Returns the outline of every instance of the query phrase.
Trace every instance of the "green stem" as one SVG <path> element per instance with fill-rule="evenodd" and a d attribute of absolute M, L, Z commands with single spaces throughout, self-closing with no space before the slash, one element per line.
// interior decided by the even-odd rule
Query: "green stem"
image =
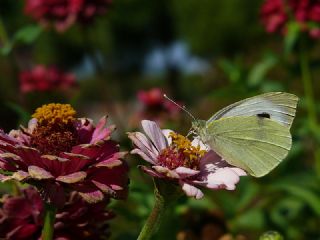
<path fill-rule="evenodd" d="M 4 46 L 8 41 L 8 37 L 5 26 L 1 18 L 0 20 L 0 47 Z"/>
<path fill-rule="evenodd" d="M 155 195 L 155 203 L 151 213 L 150 214 L 138 237 L 137 240 L 146 240 L 150 239 L 155 232 L 156 232 L 159 227 L 160 223 L 161 225 L 161 220 L 164 214 L 166 205 L 164 197 L 161 195 L 157 188 L 156 186 L 154 191 Z"/>
<path fill-rule="evenodd" d="M 318 133 L 317 114 L 316 105 L 314 96 L 312 79 L 309 60 L 308 51 L 308 50 L 305 43 L 305 39 L 302 38 L 300 44 L 300 63 L 302 79 L 305 95 L 307 107 L 308 120 L 310 129 L 312 133 Z M 320 175 L 320 150 L 317 146 L 314 152 L 315 164 L 315 168 L 318 175 L 319 177 Z M 315 135 L 315 140 L 319 141 L 317 135 Z"/>
<path fill-rule="evenodd" d="M 44 225 L 42 231 L 42 240 L 52 240 L 53 238 L 54 230 L 54 226 L 56 211 L 56 207 L 50 204 L 46 204 L 45 209 L 45 214 Z"/>
<path fill-rule="evenodd" d="M 306 49 L 304 39 L 301 39 L 300 52 L 300 63 L 302 78 L 303 85 L 307 104 L 307 108 L 309 123 L 312 128 L 316 127 L 317 122 L 317 118 L 316 109 L 313 90 L 311 74 L 309 60 L 307 47 Z"/>

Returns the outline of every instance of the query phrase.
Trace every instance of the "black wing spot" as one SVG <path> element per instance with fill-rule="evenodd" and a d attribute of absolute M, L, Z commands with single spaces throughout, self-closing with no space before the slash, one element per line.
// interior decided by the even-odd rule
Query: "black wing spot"
<path fill-rule="evenodd" d="M 270 114 L 269 114 L 265 112 L 257 114 L 258 117 L 263 118 L 269 118 L 270 120 Z"/>

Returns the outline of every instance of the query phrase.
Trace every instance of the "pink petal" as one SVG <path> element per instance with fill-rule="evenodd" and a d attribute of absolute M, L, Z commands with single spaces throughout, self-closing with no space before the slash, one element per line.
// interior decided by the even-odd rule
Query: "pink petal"
<path fill-rule="evenodd" d="M 153 170 L 154 168 L 158 173 L 163 174 L 168 177 L 171 178 L 179 178 L 179 175 L 173 170 L 171 170 L 165 167 L 159 166 L 152 166 Z"/>
<path fill-rule="evenodd" d="M 244 170 L 239 168 L 233 167 L 234 168 L 230 168 L 239 176 L 247 176 L 247 174 Z"/>
<path fill-rule="evenodd" d="M 235 188 L 236 183 L 238 183 L 240 179 L 236 172 L 231 169 L 227 167 L 226 168 L 222 168 L 213 173 L 209 173 L 207 177 L 207 187 L 213 189 L 221 188 L 225 188 L 228 190 L 234 190 Z"/>
<path fill-rule="evenodd" d="M 57 177 L 56 180 L 62 182 L 70 184 L 70 183 L 74 183 L 82 181 L 86 178 L 87 175 L 85 171 L 84 173 L 83 171 L 81 172 L 77 172 L 70 174 L 62 176 Z"/>
<path fill-rule="evenodd" d="M 175 132 L 169 129 L 163 129 L 162 132 L 165 137 L 167 141 L 168 145 L 171 145 L 172 141 L 172 137 L 171 139 L 170 134 L 171 133 Z"/>
<path fill-rule="evenodd" d="M 161 174 L 160 174 L 157 172 L 145 166 L 139 166 L 140 169 L 144 172 L 153 177 L 164 178 L 165 176 Z"/>
<path fill-rule="evenodd" d="M 115 127 L 113 124 L 113 126 L 105 127 L 105 126 L 107 122 L 107 117 L 105 116 L 100 119 L 96 127 L 96 128 L 93 133 L 92 138 L 90 142 L 91 143 L 96 143 L 96 142 L 101 140 L 105 140 L 110 137 L 111 133 L 114 131 Z"/>
<path fill-rule="evenodd" d="M 158 125 L 155 122 L 147 120 L 142 120 L 141 122 L 144 130 L 147 135 L 153 143 L 159 152 L 164 149 L 168 146 L 168 143 L 166 141 L 166 139 Z"/>
<path fill-rule="evenodd" d="M 139 154 L 143 159 L 155 165 L 158 154 L 159 156 L 159 151 L 155 148 L 151 141 L 143 134 L 139 132 L 134 132 L 132 133 L 128 133 L 128 137 L 132 140 L 133 144 L 137 147 L 137 151 L 136 148 L 133 153 L 135 154 Z"/>
<path fill-rule="evenodd" d="M 180 185 L 182 185 L 182 189 L 186 194 L 186 195 L 190 197 L 194 197 L 195 199 L 199 199 L 203 198 L 204 194 L 203 195 L 202 191 L 194 186 L 184 182 L 180 182 Z"/>
<path fill-rule="evenodd" d="M 201 137 L 195 137 L 192 142 L 192 145 L 196 147 L 200 146 L 200 149 L 203 150 L 209 151 L 210 147 L 202 142 L 200 138 Z"/>
<path fill-rule="evenodd" d="M 179 167 L 174 170 L 174 171 L 178 174 L 180 178 L 186 178 L 192 176 L 193 176 L 199 173 L 201 171 L 191 169 L 189 168 L 183 167 Z"/>
<path fill-rule="evenodd" d="M 46 179 L 51 179 L 55 178 L 51 175 L 51 173 L 47 171 L 42 168 L 35 166 L 29 166 L 28 168 L 28 172 L 30 176 L 31 177 L 35 179 L 41 180 Z"/>

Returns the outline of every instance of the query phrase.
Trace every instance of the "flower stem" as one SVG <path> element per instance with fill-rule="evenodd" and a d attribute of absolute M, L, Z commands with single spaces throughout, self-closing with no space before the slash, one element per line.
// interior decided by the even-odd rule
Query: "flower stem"
<path fill-rule="evenodd" d="M 137 240 L 147 240 L 151 238 L 153 234 L 157 231 L 161 222 L 162 217 L 164 214 L 166 206 L 166 203 L 164 198 L 160 193 L 157 188 L 156 186 L 154 191 L 155 195 L 155 203 L 151 213 L 150 214 L 138 237 Z"/>
<path fill-rule="evenodd" d="M 313 127 L 316 125 L 317 121 L 316 113 L 316 109 L 313 90 L 311 74 L 309 61 L 308 52 L 308 51 L 305 46 L 305 42 L 304 39 L 301 39 L 300 52 L 300 63 L 302 78 L 303 85 L 305 93 L 307 105 L 307 109 L 309 121 L 310 126 Z"/>
<path fill-rule="evenodd" d="M 319 129 L 318 123 L 317 122 L 317 115 L 316 104 L 314 96 L 312 80 L 308 52 L 305 41 L 307 39 L 301 38 L 300 45 L 300 64 L 302 79 L 305 95 L 306 101 L 309 126 L 312 133 L 317 133 Z M 319 177 L 320 175 L 320 149 L 316 147 L 315 151 L 314 152 L 315 164 L 315 168 L 318 175 Z M 319 141 L 319 139 L 315 135 L 316 139 L 314 139 Z"/>
<path fill-rule="evenodd" d="M 162 220 L 163 220 L 166 210 L 173 203 L 180 197 L 182 192 L 179 186 L 169 181 L 154 178 L 154 187 L 155 203 L 153 208 L 149 216 L 138 237 L 137 240 L 146 240 L 150 239 L 160 226 Z"/>
<path fill-rule="evenodd" d="M 42 240 L 53 240 L 54 226 L 56 211 L 56 207 L 50 204 L 46 204 L 45 209 L 45 214 L 44 225 L 42 231 Z"/>

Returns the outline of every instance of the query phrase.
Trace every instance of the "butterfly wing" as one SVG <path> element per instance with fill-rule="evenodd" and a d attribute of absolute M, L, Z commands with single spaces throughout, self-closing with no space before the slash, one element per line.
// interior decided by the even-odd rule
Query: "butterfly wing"
<path fill-rule="evenodd" d="M 245 170 L 250 174 L 257 177 L 260 177 L 268 173 L 274 168 L 287 156 L 292 144 L 291 135 L 288 128 L 272 120 L 255 116 L 244 117 L 238 116 L 239 117 L 222 118 L 212 122 L 207 126 L 205 139 L 207 139 L 206 143 L 224 159 L 230 164 L 241 168 Z"/>
<path fill-rule="evenodd" d="M 248 98 L 230 105 L 226 107 L 219 111 L 210 118 L 207 122 L 207 124 L 215 120 L 226 117 L 241 116 L 255 116 L 260 115 L 275 121 L 281 124 L 290 128 L 292 124 L 296 111 L 297 101 L 298 103 L 298 97 L 294 95 L 289 93 L 279 92 L 271 92 Z"/>

